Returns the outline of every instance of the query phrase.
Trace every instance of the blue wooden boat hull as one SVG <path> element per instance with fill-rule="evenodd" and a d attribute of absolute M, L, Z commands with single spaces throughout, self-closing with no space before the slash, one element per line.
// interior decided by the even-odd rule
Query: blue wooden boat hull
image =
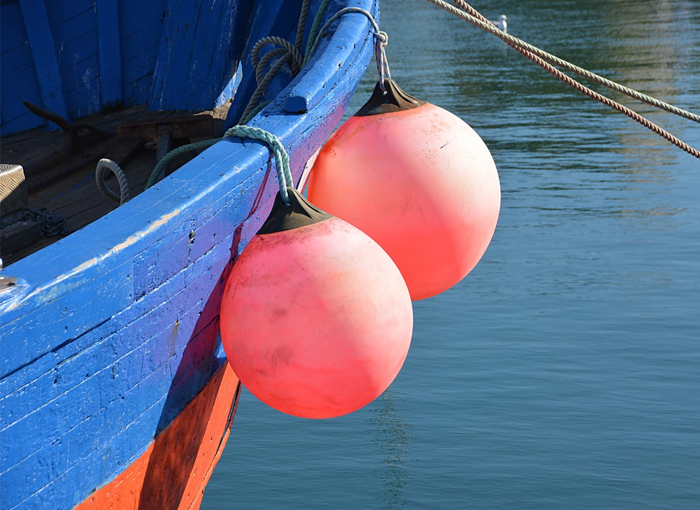
<path fill-rule="evenodd" d="M 0 293 L 0 508 L 197 508 L 208 476 L 225 443 L 235 409 L 237 380 L 225 361 L 219 337 L 219 303 L 226 277 L 234 262 L 267 215 L 278 187 L 268 150 L 259 143 L 234 139 L 222 140 L 146 192 L 92 224 L 4 269 L 1 274 L 19 278 L 17 285 Z M 235 94 L 227 124 L 231 125 L 254 87 L 248 53 L 256 39 L 270 33 L 292 39 L 300 5 L 274 0 L 254 2 L 161 0 L 145 2 L 2 0 L 2 135 L 39 127 L 42 120 L 22 112 L 17 102 L 25 98 L 72 119 L 112 106 L 148 103 L 149 108 L 211 108 Z M 344 15 L 331 37 L 291 83 L 277 82 L 273 102 L 249 124 L 277 134 L 289 153 L 293 173 L 298 179 L 305 165 L 335 129 L 372 53 L 371 28 L 363 15 Z M 377 13 L 376 0 L 334 0 L 326 16 L 349 4 Z M 240 59 L 243 80 L 234 77 Z"/>

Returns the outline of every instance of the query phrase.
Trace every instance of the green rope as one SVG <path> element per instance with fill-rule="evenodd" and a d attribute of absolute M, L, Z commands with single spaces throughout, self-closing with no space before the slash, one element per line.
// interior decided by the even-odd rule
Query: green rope
<path fill-rule="evenodd" d="M 247 124 L 250 120 L 251 120 L 261 111 L 268 105 L 272 102 L 271 100 L 267 100 L 262 102 L 255 108 L 244 118 L 242 120 L 240 124 L 243 125 Z"/>
<path fill-rule="evenodd" d="M 258 140 L 267 144 L 276 161 L 276 168 L 280 189 L 280 193 L 285 203 L 290 204 L 286 187 L 294 187 L 294 180 L 290 170 L 288 154 L 278 137 L 262 129 L 243 125 L 236 125 L 226 131 L 223 137 L 197 142 L 180 147 L 168 153 L 155 167 L 145 189 L 152 187 L 158 180 L 161 174 L 171 160 L 181 155 L 203 150 L 212 146 L 227 137 L 238 137 L 242 139 L 249 138 Z"/>
<path fill-rule="evenodd" d="M 322 20 L 325 14 L 327 8 L 331 0 L 322 0 L 315 17 L 308 37 L 304 60 L 303 64 L 306 65 L 310 59 L 312 55 L 312 48 L 320 28 Z"/>
<path fill-rule="evenodd" d="M 294 181 L 290 170 L 288 154 L 278 137 L 269 132 L 259 128 L 241 125 L 236 125 L 226 131 L 224 137 L 238 137 L 242 139 L 249 138 L 264 142 L 268 147 L 274 156 L 276 163 L 276 169 L 279 185 L 279 192 L 285 204 L 289 205 L 290 201 L 288 196 L 287 187 L 294 187 Z"/>
<path fill-rule="evenodd" d="M 157 164 L 151 174 L 145 188 L 148 189 L 154 185 L 158 181 L 170 162 L 175 158 L 182 155 L 203 150 L 210 147 L 222 139 L 223 138 L 215 138 L 185 145 L 168 152 Z"/>
<path fill-rule="evenodd" d="M 227 136 L 240 136 L 236 134 L 231 134 L 234 128 L 240 128 L 246 124 L 268 105 L 271 101 L 264 101 L 253 108 L 253 104 L 257 102 L 273 76 L 281 66 L 276 66 L 264 78 L 257 88 L 243 114 L 239 124 L 228 130 L 223 137 L 193 143 L 182 146 L 169 152 L 157 163 L 150 176 L 145 188 L 148 189 L 158 182 L 172 160 L 182 155 L 202 151 L 212 146 Z M 289 159 L 280 141 L 273 135 L 268 133 L 269 137 L 260 138 L 261 134 L 266 132 L 257 128 L 246 128 L 254 131 L 240 131 L 242 138 L 255 138 L 266 142 L 272 149 L 278 162 L 278 168 L 281 166 L 289 181 L 288 185 L 293 187 L 293 181 L 289 168 Z M 311 56 L 315 40 L 330 0 L 323 0 L 320 5 L 311 28 L 302 67 L 307 63 Z M 310 2 L 306 0 L 302 6 L 297 34 L 296 43 L 292 48 L 296 50 L 301 46 L 300 34 L 303 35 Z M 256 67 L 257 53 L 262 45 L 272 43 L 283 45 L 282 41 L 269 39 L 260 40 L 256 45 L 257 51 L 252 55 L 254 67 Z M 290 203 L 286 191 L 287 184 L 280 180 L 280 191 L 286 203 Z"/>

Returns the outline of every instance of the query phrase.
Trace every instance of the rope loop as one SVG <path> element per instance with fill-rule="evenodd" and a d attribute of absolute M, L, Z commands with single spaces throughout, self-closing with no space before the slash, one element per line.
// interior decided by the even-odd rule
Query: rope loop
<path fill-rule="evenodd" d="M 386 92 L 384 81 L 391 78 L 391 76 L 385 49 L 388 43 L 388 34 L 380 30 L 379 26 L 371 13 L 364 9 L 357 7 L 346 7 L 335 13 L 321 28 L 305 58 L 305 64 L 310 59 L 324 36 L 333 23 L 345 14 L 354 13 L 362 14 L 367 18 L 371 25 L 373 30 L 373 37 L 375 41 L 374 55 L 381 89 Z"/>
<path fill-rule="evenodd" d="M 299 50 L 290 42 L 283 38 L 276 36 L 267 36 L 260 39 L 254 46 L 251 52 L 251 59 L 253 67 L 256 72 L 256 77 L 264 75 L 264 67 L 272 57 L 268 57 L 264 62 L 259 59 L 259 53 L 262 48 L 267 45 L 276 45 L 287 51 L 279 52 L 276 51 L 275 56 L 282 54 L 291 54 L 291 70 L 293 75 L 298 74 L 303 64 L 304 57 Z M 258 85 L 262 81 L 258 79 Z M 263 58 L 267 57 L 267 53 Z"/>
<path fill-rule="evenodd" d="M 386 79 L 391 79 L 391 75 L 385 49 L 388 44 L 388 34 L 382 31 L 378 31 L 373 34 L 375 41 L 375 60 L 377 67 L 377 71 L 379 78 L 380 89 L 386 93 L 386 89 L 384 84 Z"/>
<path fill-rule="evenodd" d="M 262 129 L 254 127 L 242 125 L 236 125 L 226 131 L 224 137 L 238 137 L 242 139 L 248 138 L 258 140 L 264 142 L 274 156 L 276 163 L 276 169 L 279 186 L 279 192 L 285 204 L 290 205 L 287 187 L 294 187 L 294 181 L 290 170 L 288 154 L 278 137 L 271 133 Z"/>
<path fill-rule="evenodd" d="M 95 177 L 97 186 L 100 192 L 110 200 L 117 201 L 122 205 L 130 199 L 129 194 L 129 187 L 127 178 L 120 166 L 115 162 L 109 159 L 101 158 L 96 166 Z M 120 190 L 119 195 L 108 188 L 106 181 L 106 171 L 113 173 L 117 179 Z"/>

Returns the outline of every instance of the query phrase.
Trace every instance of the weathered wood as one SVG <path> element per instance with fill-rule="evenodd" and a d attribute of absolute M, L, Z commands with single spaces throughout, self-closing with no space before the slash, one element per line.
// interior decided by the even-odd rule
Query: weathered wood
<path fill-rule="evenodd" d="M 213 117 L 211 112 L 203 112 L 200 114 L 185 116 L 175 116 L 159 119 L 124 122 L 120 123 L 117 128 L 117 135 L 120 140 L 135 138 L 154 141 L 158 138 L 159 126 L 169 126 L 171 130 L 171 136 L 174 138 L 187 138 L 198 137 L 211 138 L 214 136 L 212 123 Z"/>
<path fill-rule="evenodd" d="M 41 228 L 37 223 L 29 221 L 19 221 L 7 227 L 0 229 L 0 257 L 6 258 L 8 254 L 12 254 L 29 246 L 34 244 L 42 235 Z"/>
<path fill-rule="evenodd" d="M 47 14 L 44 4 L 41 0 L 19 0 L 34 61 L 40 88 L 42 93 L 42 103 L 44 107 L 66 118 L 70 118 L 63 91 L 63 85 Z"/>
<path fill-rule="evenodd" d="M 119 2 L 114 0 L 97 0 L 96 2 L 99 49 L 99 65 L 101 104 L 103 108 L 120 104 L 123 98 L 122 90 L 121 39 L 119 29 L 120 24 L 119 13 Z"/>
<path fill-rule="evenodd" d="M 47 3 L 51 32 L 57 51 L 58 62 L 63 84 L 63 90 L 70 118 L 83 117 L 100 111 L 100 94 L 97 19 L 95 0 L 71 0 L 66 2 L 56 3 Z"/>
<path fill-rule="evenodd" d="M 274 35 L 293 40 L 295 34 L 294 30 L 301 4 L 292 2 L 278 2 L 274 0 L 265 0 L 255 3 L 253 11 L 250 15 L 249 25 L 244 28 L 250 34 Z M 257 86 L 254 70 L 250 58 L 241 60 L 242 70 L 242 77 L 225 123 L 226 128 L 230 127 L 239 121 L 247 105 L 248 100 Z M 258 38 L 249 36 L 246 40 L 246 52 L 250 51 Z"/>
<path fill-rule="evenodd" d="M 131 198 L 142 192 L 157 160 L 155 151 L 143 150 L 145 142 L 157 138 L 158 125 L 170 125 L 174 127 L 174 138 L 192 140 L 208 139 L 214 136 L 212 122 L 214 117 L 221 118 L 226 116 L 226 105 L 214 112 L 209 111 L 186 115 L 181 111 L 149 111 L 139 107 L 83 118 L 78 125 L 92 124 L 104 131 L 116 131 L 119 136 L 118 142 L 110 141 L 92 146 L 89 155 L 74 157 L 59 180 L 53 174 L 45 186 L 34 184 L 29 205 L 36 209 L 45 208 L 64 217 L 71 231 L 78 230 L 117 208 L 118 204 L 103 196 L 98 190 L 94 181 L 94 170 L 97 159 L 104 156 L 122 166 L 128 179 Z M 60 149 L 61 134 L 40 131 L 9 136 L 2 147 L 2 160 L 20 160 L 30 168 Z M 5 263 L 9 265 L 59 240 L 59 238 L 40 237 L 34 244 L 6 253 Z M 171 166 L 173 171 L 190 158 L 177 158 Z"/>
<path fill-rule="evenodd" d="M 212 108 L 217 97 L 234 74 L 237 64 L 231 53 L 231 40 L 237 36 L 232 29 L 234 21 L 235 7 L 238 3 L 233 0 L 220 0 L 212 2 L 183 2 L 179 0 L 169 0 L 165 12 L 165 24 L 161 36 L 158 58 L 154 74 L 149 103 L 150 109 L 171 109 L 175 108 L 202 109 Z"/>

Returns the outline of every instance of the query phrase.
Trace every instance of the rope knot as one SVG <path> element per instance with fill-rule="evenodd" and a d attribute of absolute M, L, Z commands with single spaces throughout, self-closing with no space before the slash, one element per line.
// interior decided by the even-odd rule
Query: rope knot
<path fill-rule="evenodd" d="M 373 36 L 378 44 L 380 44 L 384 46 L 388 45 L 388 34 L 383 31 L 373 32 Z"/>
<path fill-rule="evenodd" d="M 280 190 L 280 194 L 285 204 L 290 205 L 287 187 L 294 187 L 294 181 L 290 170 L 289 161 L 289 156 L 282 143 L 277 136 L 260 128 L 243 125 L 237 125 L 232 127 L 225 132 L 224 137 L 238 137 L 242 139 L 249 138 L 264 142 L 274 156 L 276 163 L 276 169 Z"/>
<path fill-rule="evenodd" d="M 373 34 L 375 41 L 375 49 L 374 51 L 380 87 L 382 91 L 387 92 L 384 83 L 386 79 L 391 79 L 391 75 L 385 49 L 388 44 L 388 34 L 385 32 L 377 29 Z"/>

